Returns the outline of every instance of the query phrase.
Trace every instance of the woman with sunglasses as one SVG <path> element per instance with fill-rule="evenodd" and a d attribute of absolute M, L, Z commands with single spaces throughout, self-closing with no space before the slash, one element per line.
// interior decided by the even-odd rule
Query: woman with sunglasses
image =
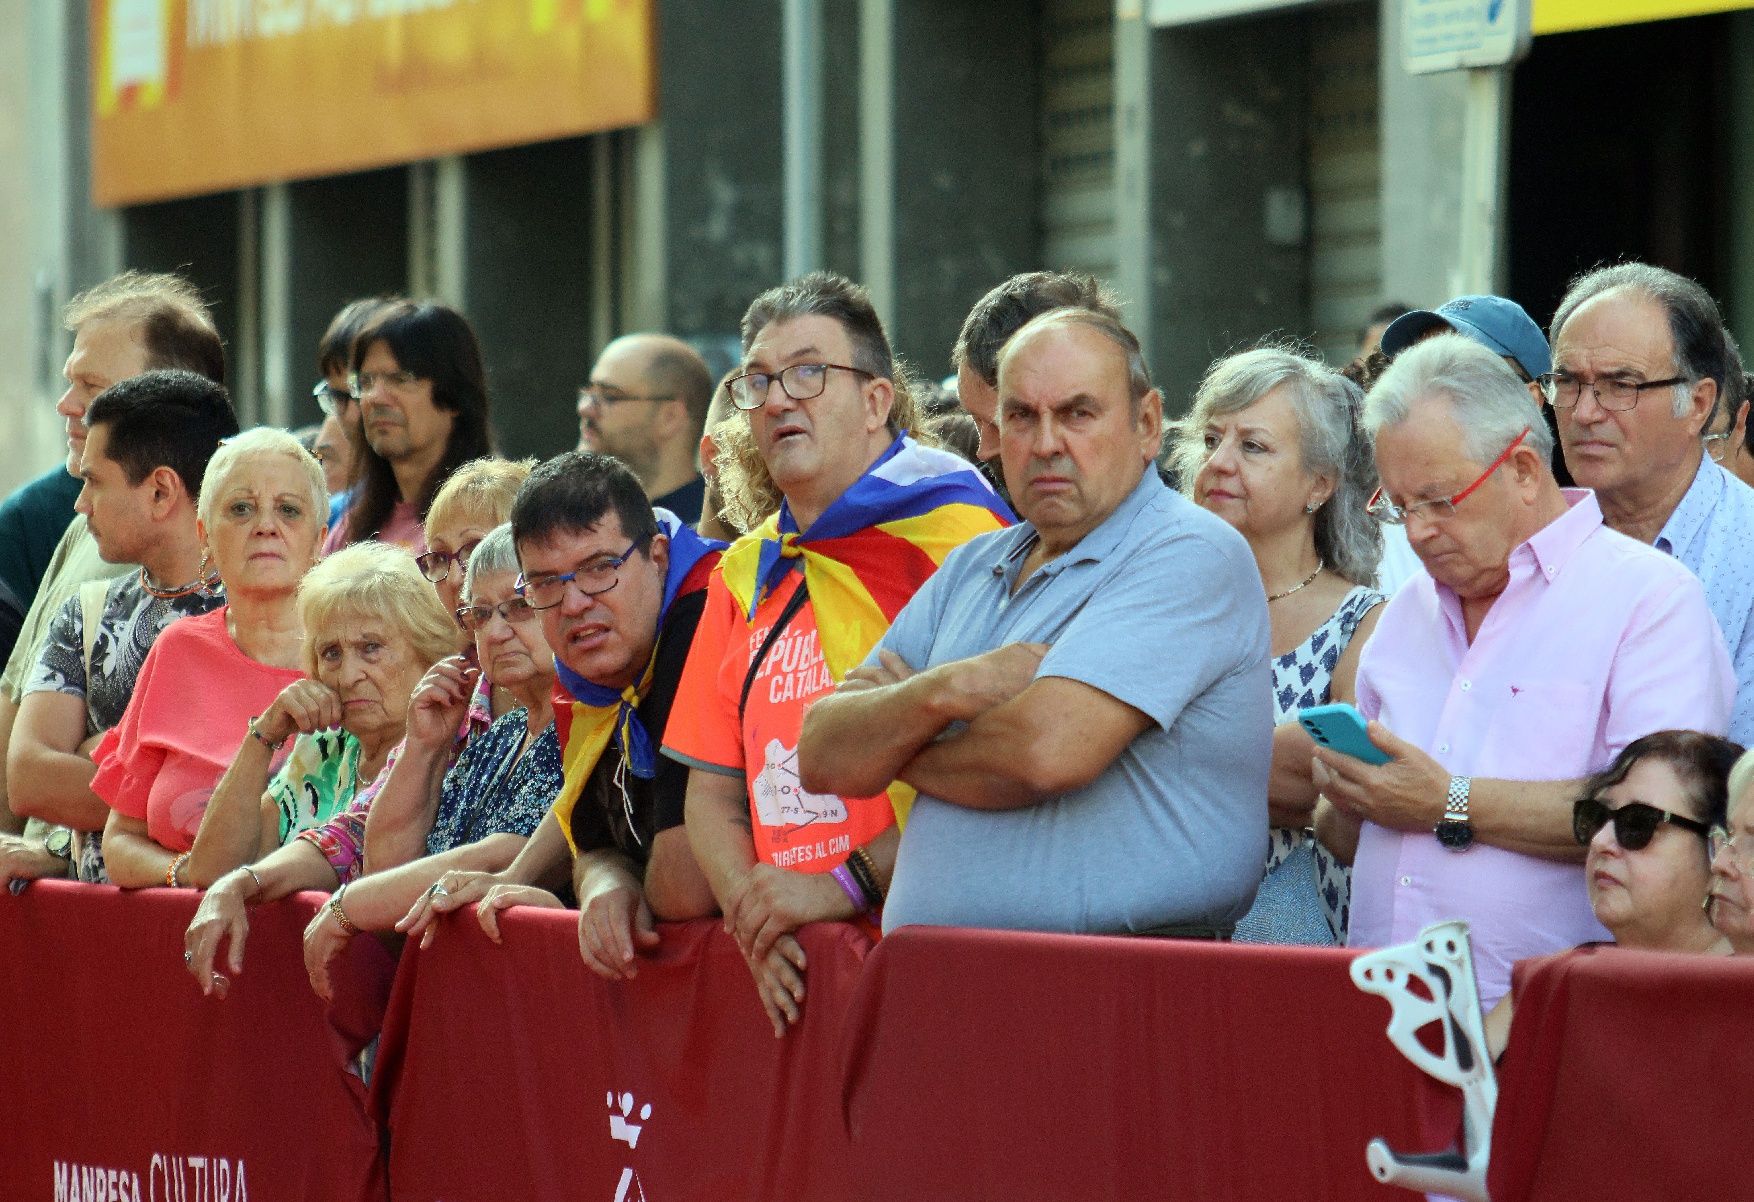
<path fill-rule="evenodd" d="M 1642 737 L 1627 745 L 1608 767 L 1587 781 L 1573 809 L 1573 832 L 1586 851 L 1585 878 L 1592 910 L 1618 946 L 1653 951 L 1731 954 L 1731 943 L 1712 924 L 1704 907 L 1713 884 L 1709 834 L 1724 823 L 1729 777 L 1743 749 L 1727 739 L 1692 731 L 1663 731 Z M 1512 1022 L 1513 996 L 1509 994 L 1486 1018 L 1487 1041 L 1495 1059 L 1503 1050 Z"/>
<path fill-rule="evenodd" d="M 1728 788 L 1729 802 L 1723 824 L 1713 829 L 1710 836 L 1712 871 L 1710 913 L 1712 923 L 1727 939 L 1738 954 L 1754 953 L 1754 750 L 1739 758 L 1730 774 Z"/>

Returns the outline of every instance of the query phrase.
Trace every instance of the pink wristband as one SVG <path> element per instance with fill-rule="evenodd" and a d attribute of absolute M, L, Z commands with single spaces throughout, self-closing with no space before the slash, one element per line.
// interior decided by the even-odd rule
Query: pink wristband
<path fill-rule="evenodd" d="M 861 913 L 868 911 L 870 907 L 863 891 L 847 866 L 844 863 L 833 868 L 830 873 L 840 885 L 853 904 L 856 912 Z"/>

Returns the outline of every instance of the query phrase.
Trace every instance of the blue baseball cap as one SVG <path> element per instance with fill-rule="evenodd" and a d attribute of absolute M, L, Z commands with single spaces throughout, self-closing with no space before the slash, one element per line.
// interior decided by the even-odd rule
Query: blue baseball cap
<path fill-rule="evenodd" d="M 1521 306 L 1506 298 L 1488 295 L 1473 295 L 1454 298 L 1433 311 L 1412 311 L 1401 316 L 1386 328 L 1381 339 L 1381 350 L 1390 360 L 1432 330 L 1444 326 L 1468 337 L 1496 353 L 1514 360 L 1531 380 L 1552 371 L 1551 356 L 1546 337 Z"/>

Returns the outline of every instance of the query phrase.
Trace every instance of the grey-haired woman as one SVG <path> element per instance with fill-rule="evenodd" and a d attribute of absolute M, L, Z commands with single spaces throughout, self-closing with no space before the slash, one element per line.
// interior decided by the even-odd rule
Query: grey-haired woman
<path fill-rule="evenodd" d="M 1237 941 L 1331 945 L 1344 939 L 1350 873 L 1316 842 L 1309 828 L 1317 794 L 1309 775 L 1314 744 L 1294 720 L 1299 709 L 1352 699 L 1359 654 L 1374 625 L 1384 598 L 1371 587 L 1382 548 L 1381 532 L 1364 507 L 1374 485 L 1374 469 L 1357 421 L 1362 397 L 1354 383 L 1294 348 L 1266 346 L 1221 359 L 1210 368 L 1180 426 L 1174 456 L 1186 494 L 1242 532 L 1255 555 L 1269 603 L 1277 725 L 1268 800 L 1271 837 L 1265 874 L 1254 906 L 1235 929 Z"/>

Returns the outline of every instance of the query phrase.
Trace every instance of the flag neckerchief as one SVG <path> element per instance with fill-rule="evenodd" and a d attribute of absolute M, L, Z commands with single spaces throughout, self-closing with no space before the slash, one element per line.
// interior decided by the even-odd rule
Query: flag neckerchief
<path fill-rule="evenodd" d="M 805 531 L 800 532 L 788 505 L 726 550 L 719 569 L 739 611 L 749 620 L 774 586 L 791 570 L 802 569 L 814 611 L 824 660 L 833 679 L 838 682 L 869 653 L 901 609 L 952 550 L 976 536 L 1010 524 L 1014 516 L 975 467 L 952 453 L 920 445 L 905 433 Z M 899 822 L 904 820 L 914 792 L 898 782 L 889 788 Z"/>
<path fill-rule="evenodd" d="M 637 683 L 618 689 L 585 679 L 556 658 L 555 712 L 557 732 L 562 748 L 563 782 L 551 809 L 575 856 L 571 819 L 586 782 L 611 744 L 619 754 L 615 781 L 620 790 L 630 830 L 638 841 L 626 779 L 627 773 L 647 781 L 656 777 L 656 749 L 636 709 L 652 686 L 659 649 L 659 639 L 655 637 L 652 652 Z M 688 582 L 703 579 L 702 563 L 724 549 L 725 543 L 703 538 L 665 509 L 655 509 L 660 531 L 669 539 L 669 559 L 656 629 L 660 634 L 672 604 Z"/>

